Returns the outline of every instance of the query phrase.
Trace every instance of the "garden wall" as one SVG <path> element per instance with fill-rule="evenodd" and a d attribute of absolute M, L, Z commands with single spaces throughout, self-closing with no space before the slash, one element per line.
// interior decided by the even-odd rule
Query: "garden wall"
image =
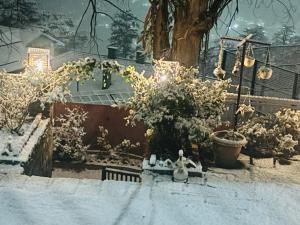
<path fill-rule="evenodd" d="M 20 155 L 21 161 L 21 165 L 25 171 L 23 173 L 30 176 L 32 175 L 41 176 L 51 177 L 52 173 L 52 164 L 53 142 L 52 127 L 50 122 L 50 118 L 45 120 L 41 120 L 33 136 L 29 139 L 28 143 L 24 148 Z"/>
<path fill-rule="evenodd" d="M 129 139 L 132 143 L 139 142 L 142 144 L 143 150 L 145 146 L 145 139 L 144 134 L 146 129 L 143 123 L 139 123 L 134 127 L 129 126 L 125 126 L 125 122 L 124 117 L 128 114 L 125 110 L 105 105 L 82 104 L 78 103 L 68 103 L 64 104 L 60 103 L 56 103 L 53 108 L 53 117 L 55 118 L 66 113 L 66 108 L 71 108 L 78 107 L 89 113 L 88 114 L 88 117 L 84 124 L 85 132 L 87 133 L 84 138 L 84 143 L 91 145 L 90 149 L 95 149 L 99 148 L 97 145 L 97 138 L 99 135 L 99 126 L 104 126 L 109 132 L 108 138 L 111 144 L 116 145 L 123 141 L 125 139 Z"/>
<path fill-rule="evenodd" d="M 52 127 L 49 119 L 42 119 L 42 115 L 40 113 L 25 131 L 24 135 L 19 137 L 20 138 L 13 137 L 11 141 L 15 149 L 11 154 L 1 154 L 0 159 L 1 169 L 12 171 L 16 171 L 19 173 L 31 176 L 31 175 L 51 177 L 52 173 L 52 160 L 53 142 Z"/>

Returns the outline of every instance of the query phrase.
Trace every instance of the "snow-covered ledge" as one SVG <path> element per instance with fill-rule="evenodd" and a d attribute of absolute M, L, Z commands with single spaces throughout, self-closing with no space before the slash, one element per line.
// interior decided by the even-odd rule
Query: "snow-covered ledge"
<path fill-rule="evenodd" d="M 24 134 L 20 136 L 2 131 L 0 133 L 1 142 L 0 145 L 0 156 L 1 172 L 7 172 L 12 171 L 29 175 L 51 176 L 52 166 L 52 132 L 50 124 L 50 119 L 42 119 L 41 113 L 40 115 L 39 113 L 31 124 L 26 124 L 23 126 Z M 5 171 L 7 167 L 8 171 Z M 4 164 L 8 166 L 4 166 Z"/>

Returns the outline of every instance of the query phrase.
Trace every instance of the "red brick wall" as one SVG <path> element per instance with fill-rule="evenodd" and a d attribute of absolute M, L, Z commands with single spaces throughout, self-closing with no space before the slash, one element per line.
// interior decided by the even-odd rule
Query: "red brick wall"
<path fill-rule="evenodd" d="M 125 110 L 111 107 L 112 106 L 102 105 L 83 104 L 75 103 L 68 103 L 64 104 L 60 103 L 56 103 L 53 108 L 53 114 L 54 118 L 66 112 L 65 108 L 70 108 L 79 107 L 88 113 L 88 117 L 84 124 L 85 132 L 87 133 L 84 138 L 84 142 L 91 145 L 90 149 L 97 149 L 97 138 L 99 135 L 99 125 L 104 126 L 109 132 L 109 139 L 111 144 L 115 145 L 120 143 L 124 138 L 128 139 L 134 143 L 138 141 L 145 147 L 145 139 L 144 134 L 146 129 L 143 123 L 137 123 L 137 126 L 133 127 L 129 126 L 125 126 L 125 122 L 124 118 L 127 114 Z"/>

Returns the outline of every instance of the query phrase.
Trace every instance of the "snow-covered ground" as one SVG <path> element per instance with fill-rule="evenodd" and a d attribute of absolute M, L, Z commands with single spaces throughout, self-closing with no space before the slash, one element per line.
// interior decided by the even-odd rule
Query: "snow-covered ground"
<path fill-rule="evenodd" d="M 190 184 L 172 183 L 169 176 L 156 176 L 148 175 L 142 184 L 126 182 L 89 180 L 85 179 L 49 178 L 19 176 L 0 173 L 0 225 L 46 225 L 50 224 L 87 225 L 118 225 L 136 225 L 153 225 L 157 224 L 161 225 L 218 224 L 227 225 L 254 224 L 279 225 L 283 224 L 292 225 L 300 224 L 299 208 L 300 204 L 300 186 L 296 184 L 283 184 L 272 182 L 265 183 L 261 181 L 245 182 L 235 182 L 222 179 L 210 179 L 211 173 L 209 173 L 208 186 L 201 186 L 199 178 L 190 179 Z"/>

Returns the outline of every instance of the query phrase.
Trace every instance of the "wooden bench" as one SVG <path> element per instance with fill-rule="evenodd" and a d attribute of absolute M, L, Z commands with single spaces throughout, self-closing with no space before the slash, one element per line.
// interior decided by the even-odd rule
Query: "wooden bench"
<path fill-rule="evenodd" d="M 103 167 L 101 175 L 101 180 L 110 180 L 121 181 L 138 182 L 142 182 L 142 179 L 139 173 L 131 172 L 123 170 L 114 169 L 106 167 Z"/>

